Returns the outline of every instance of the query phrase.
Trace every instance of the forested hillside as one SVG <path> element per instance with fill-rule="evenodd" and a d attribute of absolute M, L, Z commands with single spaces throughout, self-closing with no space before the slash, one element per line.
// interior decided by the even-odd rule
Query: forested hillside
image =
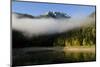
<path fill-rule="evenodd" d="M 13 46 L 11 46 L 16 48 L 25 47 L 35 47 L 39 46 L 42 47 L 57 46 L 95 46 L 96 44 L 96 26 L 95 17 L 95 13 L 92 13 L 92 14 L 87 17 L 87 18 L 89 17 L 95 20 L 90 22 L 92 23 L 85 23 L 87 24 L 80 26 L 82 27 L 77 27 L 72 29 L 68 31 L 68 30 L 61 33 L 51 34 L 43 35 L 35 36 L 31 36 L 31 38 L 26 37 L 28 36 L 23 35 L 23 32 L 13 29 L 12 32 L 12 42 Z M 29 16 L 27 15 L 27 17 L 31 17 Z M 52 14 L 48 15 L 51 16 L 51 15 Z M 73 25 L 74 27 L 74 24 Z"/>
<path fill-rule="evenodd" d="M 62 36 L 62 35 L 59 37 L 57 39 L 54 44 L 54 45 L 58 46 L 56 45 L 65 46 L 92 46 L 96 44 L 96 29 L 95 24 L 89 24 L 80 28 L 74 29 L 67 32 L 66 31 L 66 35 Z"/>

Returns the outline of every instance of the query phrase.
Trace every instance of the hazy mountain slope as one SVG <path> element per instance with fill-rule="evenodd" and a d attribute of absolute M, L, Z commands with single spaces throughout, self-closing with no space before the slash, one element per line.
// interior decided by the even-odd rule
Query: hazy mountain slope
<path fill-rule="evenodd" d="M 74 19 L 69 20 L 71 17 L 63 13 L 57 12 L 49 12 L 43 15 L 37 16 L 33 16 L 25 14 L 21 14 L 13 13 L 12 16 L 12 40 L 13 40 L 12 43 L 14 48 L 28 47 L 37 46 L 53 46 L 54 41 L 58 38 L 60 37 L 58 36 L 64 37 L 66 36 L 66 32 L 70 30 L 79 28 L 83 25 L 88 23 L 92 23 L 90 22 L 94 19 L 89 18 L 84 20 L 85 19 L 78 19 L 78 20 L 76 19 L 72 20 Z"/>
<path fill-rule="evenodd" d="M 42 31 L 40 31 L 37 29 L 35 28 L 39 28 L 38 27 L 34 28 L 34 23 L 38 23 L 38 26 L 40 23 L 40 27 L 39 25 L 40 28 L 42 24 L 44 24 L 46 25 L 42 25 L 48 28 L 46 29 L 50 31 L 50 29 L 51 27 L 51 32 L 54 32 L 52 30 L 57 27 L 54 26 L 57 24 L 58 20 L 56 23 L 55 19 L 59 19 L 57 20 L 62 19 L 69 19 L 70 17 L 65 15 L 65 14 L 58 12 L 49 12 L 46 14 L 38 16 L 34 16 L 26 14 L 14 13 L 12 14 L 12 45 L 13 43 L 12 47 L 15 48 L 29 47 L 36 46 L 53 46 L 53 43 L 56 38 L 60 35 L 61 35 L 64 33 L 60 34 L 61 33 L 55 34 L 49 34 L 47 33 L 46 35 L 46 33 L 44 30 L 46 28 L 43 27 L 40 29 L 44 28 L 43 29 Z M 33 25 L 31 29 L 32 29 L 33 29 L 33 32 L 35 32 L 34 29 L 36 29 L 37 30 L 40 32 L 41 32 L 44 31 L 43 34 L 45 32 L 45 34 L 44 35 L 42 35 L 34 37 L 34 34 L 30 35 L 31 34 L 27 34 L 28 32 L 27 30 L 27 33 L 26 33 L 20 30 L 22 28 L 19 27 L 18 26 L 16 30 L 15 28 L 14 28 L 16 24 L 13 24 L 14 22 L 18 23 L 22 23 L 21 27 L 23 28 L 23 31 L 27 26 L 31 27 L 29 26 Z M 42 20 L 42 21 L 36 22 L 31 19 L 39 19 L 37 21 L 40 19 L 41 20 Z M 30 20 L 34 21 L 30 24 L 32 25 L 26 24 L 23 23 L 30 23 L 31 21 Z M 26 35 L 29 36 L 31 36 L 31 39 L 30 37 L 26 37 Z M 27 19 L 28 19 L 27 21 L 29 22 L 23 21 Z M 50 27 L 49 29 L 47 26 L 50 25 Z M 47 20 L 50 18 L 51 21 Z M 41 19 L 42 17 L 43 19 L 43 20 Z M 42 33 L 38 33 L 41 34 L 42 34 Z M 53 25 L 54 23 L 55 25 Z M 29 28 L 28 31 L 29 30 L 30 30 Z M 19 19 L 16 19 L 17 18 Z M 45 20 L 45 23 L 44 22 Z M 48 23 L 49 21 L 49 24 Z M 53 27 L 55 28 L 52 28 Z M 19 31 L 18 29 L 19 28 Z"/>

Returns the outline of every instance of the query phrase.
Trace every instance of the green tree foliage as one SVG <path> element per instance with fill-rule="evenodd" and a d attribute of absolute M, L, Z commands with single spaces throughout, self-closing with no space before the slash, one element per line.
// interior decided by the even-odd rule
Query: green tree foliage
<path fill-rule="evenodd" d="M 63 35 L 62 37 L 62 35 L 59 37 L 57 39 L 54 44 L 54 45 L 65 46 L 92 46 L 96 44 L 96 29 L 95 24 L 89 24 L 80 28 L 74 29 L 67 32 L 66 31 L 66 35 Z"/>
<path fill-rule="evenodd" d="M 59 34 L 45 35 L 39 36 L 28 38 L 23 35 L 22 32 L 21 32 L 14 30 L 12 32 L 12 45 L 13 43 L 12 47 L 15 48 L 30 47 L 34 47 L 35 45 L 35 47 L 39 46 L 42 47 L 57 46 L 92 46 L 96 44 L 96 29 L 95 24 L 89 24 L 80 28 L 75 29 L 65 32 Z"/>

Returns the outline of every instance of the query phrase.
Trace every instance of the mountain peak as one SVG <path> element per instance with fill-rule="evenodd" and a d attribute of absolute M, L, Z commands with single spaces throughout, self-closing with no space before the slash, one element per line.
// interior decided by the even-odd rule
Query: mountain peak
<path fill-rule="evenodd" d="M 70 18 L 70 16 L 66 15 L 67 14 L 60 12 L 56 12 L 50 11 L 45 14 L 40 16 L 48 17 L 57 18 Z"/>
<path fill-rule="evenodd" d="M 13 13 L 17 15 L 17 17 L 21 19 L 22 18 L 48 18 L 61 19 L 65 19 L 72 18 L 70 16 L 64 13 L 60 12 L 54 12 L 50 11 L 42 15 L 37 16 L 33 16 L 28 14 L 17 13 Z"/>

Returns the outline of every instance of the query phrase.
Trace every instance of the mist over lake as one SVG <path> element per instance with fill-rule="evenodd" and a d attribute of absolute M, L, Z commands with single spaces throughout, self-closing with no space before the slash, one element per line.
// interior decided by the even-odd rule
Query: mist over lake
<path fill-rule="evenodd" d="M 11 56 L 12 62 L 11 66 L 24 66 L 35 65 L 54 64 L 67 63 L 86 62 L 91 62 L 96 61 L 96 13 L 95 6 L 80 5 L 64 4 L 48 3 L 30 2 L 25 2 L 13 1 L 12 4 L 12 20 L 11 24 L 12 28 L 11 35 L 12 43 L 11 47 L 12 51 L 12 58 Z"/>
<path fill-rule="evenodd" d="M 20 18 L 22 19 L 18 18 L 18 14 L 14 13 L 12 15 L 12 28 L 19 31 L 22 31 L 25 36 L 30 36 L 28 37 L 32 36 L 45 35 L 51 34 L 55 34 L 65 32 L 70 30 L 73 29 L 81 27 L 87 24 L 94 23 L 93 21 L 95 21 L 95 18 L 91 18 L 86 16 L 87 17 L 75 18 L 51 18 L 53 17 L 48 18 L 44 17 L 38 18 L 28 18 L 30 17 L 24 18 Z"/>

